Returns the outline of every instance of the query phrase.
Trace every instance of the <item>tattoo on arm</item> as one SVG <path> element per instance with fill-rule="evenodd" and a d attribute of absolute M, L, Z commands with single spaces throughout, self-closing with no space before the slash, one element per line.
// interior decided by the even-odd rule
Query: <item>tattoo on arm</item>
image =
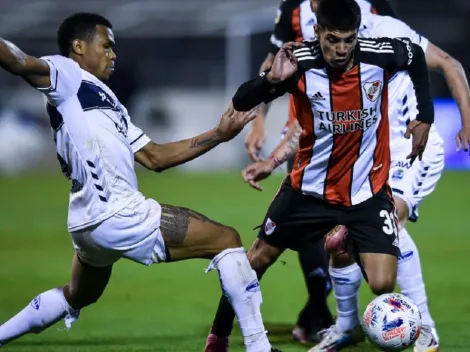
<path fill-rule="evenodd" d="M 279 159 L 283 162 L 291 158 L 297 151 L 299 147 L 299 139 L 302 132 L 303 131 L 299 124 L 297 126 L 292 134 L 286 141 L 280 151 L 281 153 Z"/>
<path fill-rule="evenodd" d="M 213 144 L 215 140 L 214 139 L 213 137 L 209 137 L 201 139 L 199 138 L 195 138 L 191 141 L 190 148 L 194 148 L 207 146 Z"/>

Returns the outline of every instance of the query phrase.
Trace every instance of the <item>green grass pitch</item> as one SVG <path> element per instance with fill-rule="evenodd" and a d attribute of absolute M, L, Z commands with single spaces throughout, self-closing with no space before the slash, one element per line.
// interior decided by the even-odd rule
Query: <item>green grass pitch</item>
<path fill-rule="evenodd" d="M 212 321 L 220 293 L 216 272 L 203 274 L 208 261 L 194 260 L 181 263 L 155 265 L 147 268 L 131 262 L 121 261 L 116 266 L 109 286 L 99 303 L 84 310 L 79 320 L 69 332 L 58 332 L 64 324 L 58 324 L 42 334 L 26 336 L 3 349 L 7 352 L 52 351 L 83 352 L 142 351 L 181 352 L 202 351 L 207 333 Z M 38 293 L 67 282 L 69 277 L 72 248 L 66 229 L 66 219 L 69 183 L 61 177 L 39 176 L 0 179 L 0 323 L 24 307 Z M 421 207 L 421 221 L 408 227 L 420 249 L 423 268 L 431 309 L 440 333 L 442 352 L 467 351 L 470 337 L 470 281 L 469 277 L 470 243 L 468 202 L 470 198 L 469 173 L 447 173 L 443 177 L 436 191 Z M 139 176 L 140 186 L 146 196 L 156 198 L 159 202 L 191 207 L 218 221 L 237 228 L 242 235 L 245 247 L 249 247 L 256 233 L 251 229 L 260 223 L 267 207 L 280 182 L 280 175 L 264 183 L 264 193 L 255 192 L 242 182 L 239 173 L 184 175 L 176 172 L 160 174 L 141 172 Z M 290 331 L 304 302 L 306 294 L 295 254 L 287 251 L 281 259 L 286 263 L 276 263 L 262 281 L 263 300 L 262 311 L 271 341 L 286 352 L 307 351 L 304 347 L 290 341 Z M 245 350 L 237 328 L 232 341 L 232 352 Z M 372 296 L 363 284 L 361 298 L 361 310 Z M 373 351 L 369 344 L 365 344 L 350 350 L 357 351 Z"/>

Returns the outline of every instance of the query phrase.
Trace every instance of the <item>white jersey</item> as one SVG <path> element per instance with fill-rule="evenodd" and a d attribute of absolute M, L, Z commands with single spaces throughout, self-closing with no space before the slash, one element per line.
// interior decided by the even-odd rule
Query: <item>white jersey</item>
<path fill-rule="evenodd" d="M 372 12 L 372 5 L 369 1 L 363 0 L 356 0 L 361 10 L 362 17 L 363 16 L 373 13 Z"/>
<path fill-rule="evenodd" d="M 42 57 L 49 64 L 51 85 L 48 89 L 39 89 L 47 96 L 47 109 L 53 130 L 57 154 L 63 173 L 72 181 L 68 217 L 68 228 L 70 232 L 87 228 L 109 218 L 125 207 L 143 196 L 138 190 L 138 183 L 134 168 L 134 153 L 151 141 L 139 128 L 132 124 L 128 113 L 110 89 L 93 75 L 81 69 L 76 62 L 62 55 Z"/>
<path fill-rule="evenodd" d="M 417 104 L 414 90 L 412 82 L 407 72 L 402 72 L 397 73 L 390 82 L 389 89 L 389 108 L 392 158 L 394 160 L 394 155 L 404 148 L 409 149 L 404 146 L 410 144 L 403 137 L 409 122 L 415 118 L 417 114 Z M 399 38 L 403 37 L 408 38 L 414 43 L 421 46 L 425 53 L 429 43 L 427 39 L 416 32 L 403 22 L 391 17 L 371 14 L 363 18 L 359 35 L 362 37 L 382 37 Z M 429 137 L 429 143 L 439 144 L 443 145 L 443 141 L 433 123 Z"/>

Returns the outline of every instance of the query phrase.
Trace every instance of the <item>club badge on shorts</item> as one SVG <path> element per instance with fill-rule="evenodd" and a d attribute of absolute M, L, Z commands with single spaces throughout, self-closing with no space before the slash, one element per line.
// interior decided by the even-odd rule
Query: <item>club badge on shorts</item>
<path fill-rule="evenodd" d="M 265 234 L 267 235 L 271 235 L 274 231 L 276 227 L 276 224 L 269 218 L 267 218 L 264 229 Z"/>

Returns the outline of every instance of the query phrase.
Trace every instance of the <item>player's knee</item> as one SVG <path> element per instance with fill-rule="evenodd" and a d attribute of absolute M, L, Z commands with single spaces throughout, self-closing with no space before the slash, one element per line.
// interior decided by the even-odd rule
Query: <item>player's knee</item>
<path fill-rule="evenodd" d="M 221 232 L 217 235 L 217 246 L 220 250 L 221 251 L 225 249 L 232 248 L 237 248 L 242 246 L 242 242 L 239 234 L 238 231 L 231 227 L 225 226 L 221 226 L 219 231 Z"/>
<path fill-rule="evenodd" d="M 395 278 L 391 276 L 387 275 L 385 276 L 372 278 L 368 278 L 369 282 L 369 286 L 372 292 L 376 295 L 380 295 L 393 292 L 395 287 Z"/>
<path fill-rule="evenodd" d="M 397 212 L 398 220 L 400 227 L 404 227 L 409 216 L 409 211 L 407 203 L 402 199 L 398 197 L 394 197 L 394 200 Z"/>
<path fill-rule="evenodd" d="M 267 269 L 270 265 L 271 263 L 271 259 L 267 253 L 260 252 L 256 251 L 251 251 L 251 250 L 247 252 L 248 259 L 252 268 L 258 275 L 258 277 L 262 275 Z"/>

